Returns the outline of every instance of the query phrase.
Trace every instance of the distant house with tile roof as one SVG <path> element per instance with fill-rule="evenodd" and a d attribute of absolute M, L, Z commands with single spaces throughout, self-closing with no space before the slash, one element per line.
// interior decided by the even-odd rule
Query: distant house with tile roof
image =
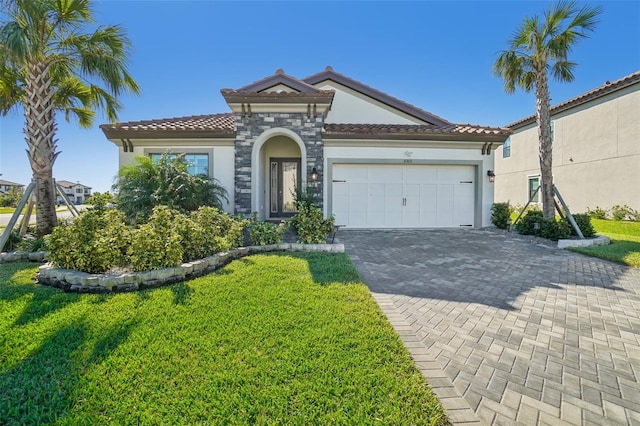
<path fill-rule="evenodd" d="M 25 185 L 18 183 L 0 179 L 0 195 L 8 192 L 14 189 L 20 190 L 24 190 L 25 186 Z"/>
<path fill-rule="evenodd" d="M 627 205 L 640 211 L 640 70 L 615 81 L 608 81 L 601 86 L 551 107 L 553 146 L 553 169 L 554 183 L 573 212 L 584 212 L 595 207 L 610 208 L 614 205 Z M 535 116 L 529 116 L 506 126 L 513 132 L 501 149 L 495 151 L 495 198 L 497 202 L 509 201 L 513 204 L 524 205 L 540 182 L 538 151 L 538 137 Z"/>
<path fill-rule="evenodd" d="M 337 224 L 353 228 L 442 227 L 482 227 L 490 224 L 490 208 L 493 201 L 493 185 L 489 178 L 494 168 L 493 152 L 504 142 L 511 130 L 504 128 L 454 123 L 334 71 L 331 67 L 301 80 L 279 70 L 274 74 L 235 90 L 220 90 L 232 112 L 207 115 L 127 122 L 100 126 L 106 137 L 120 148 L 119 159 L 120 166 L 131 163 L 137 155 L 157 157 L 167 150 L 185 155 L 192 173 L 203 173 L 220 181 L 231 195 L 226 211 L 248 215 L 256 211 L 261 219 L 281 219 L 295 214 L 295 188 L 309 188 L 319 195 L 318 200 L 326 215 L 335 214 Z"/>
<path fill-rule="evenodd" d="M 80 205 L 85 203 L 87 199 L 91 196 L 91 187 L 84 185 L 79 182 L 74 182 L 63 180 L 56 180 L 56 184 L 58 184 L 63 190 L 65 194 L 69 199 L 71 203 Z M 57 203 L 59 204 L 63 202 L 60 196 L 61 195 L 57 195 Z"/>

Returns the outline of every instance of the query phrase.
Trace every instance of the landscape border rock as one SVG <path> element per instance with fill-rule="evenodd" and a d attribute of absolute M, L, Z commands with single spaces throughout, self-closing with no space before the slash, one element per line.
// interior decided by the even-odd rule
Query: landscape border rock
<path fill-rule="evenodd" d="M 47 253 L 42 251 L 40 252 L 4 252 L 0 253 L 0 264 L 8 263 L 21 262 L 44 262 L 46 257 Z"/>
<path fill-rule="evenodd" d="M 202 259 L 182 264 L 178 266 L 141 272 L 128 272 L 117 274 L 93 274 L 72 270 L 56 268 L 50 263 L 40 266 L 37 277 L 37 281 L 44 285 L 60 288 L 68 292 L 93 293 L 104 293 L 133 291 L 163 286 L 198 277 L 212 272 L 226 265 L 232 261 L 253 254 L 269 252 L 324 252 L 341 253 L 345 251 L 344 244 L 310 244 L 283 243 L 271 245 L 243 247 L 221 253 Z"/>
<path fill-rule="evenodd" d="M 558 248 L 563 249 L 574 247 L 581 247 L 602 246 L 609 245 L 610 241 L 609 237 L 603 236 L 598 236 L 594 238 L 580 239 L 562 239 L 558 240 Z"/>

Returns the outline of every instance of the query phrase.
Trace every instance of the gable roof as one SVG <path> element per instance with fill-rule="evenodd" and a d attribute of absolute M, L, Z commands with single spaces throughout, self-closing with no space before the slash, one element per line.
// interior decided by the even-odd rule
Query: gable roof
<path fill-rule="evenodd" d="M 64 180 L 56 180 L 56 184 L 57 184 L 64 188 L 71 188 L 75 186 L 81 186 L 85 188 L 91 188 L 91 187 L 84 185 L 78 182 L 72 182 Z"/>
<path fill-rule="evenodd" d="M 248 85 L 246 85 L 235 91 L 238 92 L 259 92 L 281 84 L 289 87 L 299 92 L 306 93 L 318 93 L 320 90 L 305 82 L 297 79 L 284 73 L 283 69 L 278 69 L 275 74 L 264 78 Z M 228 90 L 227 88 L 222 90 Z"/>
<path fill-rule="evenodd" d="M 0 185 L 5 186 L 11 186 L 24 187 L 25 185 L 18 183 L 13 182 L 1 179 L 0 180 Z"/>
<path fill-rule="evenodd" d="M 185 132 L 193 133 L 195 137 L 227 136 L 233 136 L 234 132 L 235 119 L 232 113 L 201 115 L 159 119 L 100 125 L 107 138 L 111 139 L 126 138 L 132 137 L 132 132 L 136 137 L 145 138 L 162 138 L 176 136 L 184 136 Z"/>
<path fill-rule="evenodd" d="M 360 82 L 352 79 L 342 74 L 335 72 L 331 66 L 327 66 L 324 71 L 310 76 L 303 79 L 304 82 L 312 85 L 328 80 L 333 81 L 365 95 L 380 102 L 403 112 L 411 116 L 434 125 L 449 125 L 451 123 L 443 118 L 419 108 Z"/>
<path fill-rule="evenodd" d="M 552 115 L 566 111 L 620 90 L 638 83 L 640 83 L 640 71 L 638 71 L 612 82 L 607 81 L 602 85 L 568 100 L 551 107 L 550 111 Z M 505 126 L 512 129 L 517 129 L 528 125 L 534 123 L 536 119 L 535 115 L 532 115 Z"/>

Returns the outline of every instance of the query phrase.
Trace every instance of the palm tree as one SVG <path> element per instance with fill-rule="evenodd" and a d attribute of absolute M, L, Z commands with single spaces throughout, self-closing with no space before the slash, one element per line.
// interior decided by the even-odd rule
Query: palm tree
<path fill-rule="evenodd" d="M 2 10 L 0 26 L 0 112 L 3 116 L 20 105 L 24 111 L 27 151 L 36 187 L 37 234 L 49 234 L 57 222 L 52 172 L 56 157 L 60 154 L 56 150 L 56 112 L 63 112 L 67 121 L 74 115 L 81 127 L 88 128 L 92 125 L 97 110 L 103 110 L 109 120 L 116 121 L 120 105 L 116 97 L 126 91 L 139 94 L 138 85 L 128 72 L 126 66 L 130 43 L 120 26 L 101 26 L 88 33 L 82 30 L 94 23 L 89 0 L 5 0 L 0 3 Z"/>
<path fill-rule="evenodd" d="M 578 8 L 575 1 L 559 1 L 544 13 L 544 20 L 537 16 L 527 17 L 509 42 L 509 49 L 500 53 L 493 67 L 494 74 L 504 79 L 504 88 L 507 93 L 513 93 L 517 87 L 529 92 L 535 87 L 536 105 L 536 117 L 539 141 L 539 156 L 542 185 L 543 215 L 546 218 L 553 218 L 555 214 L 553 195 L 551 121 L 550 114 L 549 75 L 561 82 L 573 82 L 576 64 L 568 59 L 568 55 L 576 43 L 582 39 L 588 37 L 588 32 L 593 31 L 597 23 L 596 17 L 603 11 L 600 7 L 585 6 Z"/>

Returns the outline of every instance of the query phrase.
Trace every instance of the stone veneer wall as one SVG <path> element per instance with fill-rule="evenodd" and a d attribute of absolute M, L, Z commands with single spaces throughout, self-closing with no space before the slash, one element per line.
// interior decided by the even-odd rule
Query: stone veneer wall
<path fill-rule="evenodd" d="M 307 153 L 307 170 L 302 170 L 302 180 L 306 182 L 314 166 L 318 173 L 323 177 L 324 148 L 322 136 L 322 131 L 324 124 L 324 116 L 319 112 L 316 117 L 308 118 L 306 113 L 253 113 L 247 116 L 235 115 L 236 136 L 235 145 L 235 213 L 249 215 L 251 214 L 251 187 L 252 153 L 253 145 L 257 139 L 264 131 L 274 128 L 285 128 L 294 132 L 303 140 Z M 323 194 L 322 179 L 320 178 L 315 189 L 319 194 Z M 320 208 L 322 208 L 322 197 L 319 197 L 318 202 Z"/>

